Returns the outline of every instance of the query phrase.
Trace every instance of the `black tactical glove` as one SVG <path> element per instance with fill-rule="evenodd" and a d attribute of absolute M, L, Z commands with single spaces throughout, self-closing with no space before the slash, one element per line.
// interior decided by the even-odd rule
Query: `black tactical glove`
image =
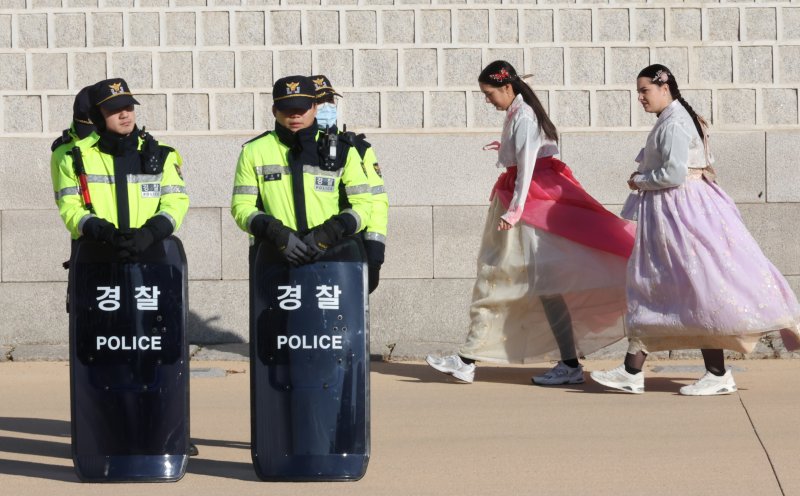
<path fill-rule="evenodd" d="M 286 244 L 279 247 L 283 255 L 292 266 L 299 266 L 310 262 L 311 260 L 309 256 L 309 248 L 299 237 L 297 233 L 287 228 L 289 232 Z"/>
<path fill-rule="evenodd" d="M 110 244 L 114 244 L 114 238 L 118 231 L 114 224 L 104 219 L 97 217 L 92 217 L 85 222 L 83 228 L 83 234 L 86 238 L 94 241 L 103 242 Z"/>
<path fill-rule="evenodd" d="M 364 240 L 364 246 L 367 259 L 367 263 L 371 266 L 375 265 L 380 267 L 384 263 L 385 245 L 383 242 L 372 240 Z"/>
<path fill-rule="evenodd" d="M 308 245 L 312 261 L 316 260 L 322 256 L 326 250 L 335 244 L 343 238 L 346 230 L 344 223 L 335 216 L 329 219 L 322 224 L 314 228 L 303 237 L 303 241 Z"/>
<path fill-rule="evenodd" d="M 309 262 L 309 248 L 299 237 L 295 231 L 285 226 L 279 219 L 266 215 L 258 215 L 252 221 L 250 227 L 251 233 L 258 238 L 263 239 L 273 244 L 281 253 L 286 260 L 293 266 L 298 266 Z"/>
<path fill-rule="evenodd" d="M 118 249 L 126 251 L 131 255 L 137 255 L 147 250 L 155 241 L 155 236 L 152 230 L 146 226 L 140 227 L 142 228 L 135 229 L 123 234 L 121 239 L 117 244 Z"/>
<path fill-rule="evenodd" d="M 371 294 L 378 287 L 380 278 L 380 272 L 381 266 L 379 265 L 374 266 L 369 264 L 368 269 L 368 293 Z"/>
<path fill-rule="evenodd" d="M 135 261 L 137 257 L 148 249 L 154 244 L 166 238 L 174 231 L 171 223 L 165 216 L 157 215 L 147 220 L 143 226 L 120 234 L 114 245 L 118 251 L 118 255 L 122 258 L 126 258 Z"/>
<path fill-rule="evenodd" d="M 378 287 L 380 276 L 380 270 L 384 260 L 385 248 L 385 244 L 379 241 L 371 240 L 365 240 L 364 244 L 368 266 L 368 285 L 369 293 L 371 293 Z"/>

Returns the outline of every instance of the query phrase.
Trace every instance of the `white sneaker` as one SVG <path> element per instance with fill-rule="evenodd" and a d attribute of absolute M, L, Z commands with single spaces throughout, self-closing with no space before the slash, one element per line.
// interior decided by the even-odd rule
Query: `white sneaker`
<path fill-rule="evenodd" d="M 579 364 L 576 368 L 570 367 L 560 360 L 554 368 L 542 375 L 532 377 L 531 379 L 534 384 L 543 385 L 579 384 L 584 382 L 583 366 Z"/>
<path fill-rule="evenodd" d="M 474 379 L 475 369 L 475 363 L 468 364 L 464 363 L 458 355 L 453 355 L 442 357 L 435 357 L 429 354 L 425 360 L 430 366 L 439 371 L 452 376 L 461 381 L 467 383 L 472 383 Z"/>
<path fill-rule="evenodd" d="M 607 387 L 617 389 L 629 393 L 640 394 L 644 393 L 644 376 L 643 372 L 634 375 L 627 372 L 623 364 L 613 369 L 605 371 L 593 371 L 590 375 L 593 380 L 598 383 Z"/>
<path fill-rule="evenodd" d="M 730 394 L 737 391 L 737 387 L 732 376 L 732 372 L 729 368 L 723 376 L 717 376 L 707 371 L 703 377 L 696 382 L 690 385 L 684 386 L 680 388 L 680 394 L 691 396 L 698 396 L 717 395 Z"/>

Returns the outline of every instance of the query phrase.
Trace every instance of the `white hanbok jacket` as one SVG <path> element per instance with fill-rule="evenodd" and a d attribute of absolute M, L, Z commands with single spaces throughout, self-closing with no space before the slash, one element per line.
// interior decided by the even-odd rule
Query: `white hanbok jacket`
<path fill-rule="evenodd" d="M 557 144 L 546 137 L 541 131 L 533 109 L 524 100 L 522 94 L 517 94 L 508 109 L 504 123 L 496 167 L 501 168 L 517 167 L 517 176 L 513 195 L 507 212 L 500 217 L 510 224 L 515 225 L 519 220 L 523 212 L 534 170 L 536 159 L 553 156 L 559 153 Z"/>
<path fill-rule="evenodd" d="M 698 132 L 691 116 L 679 101 L 675 100 L 660 114 L 658 120 L 649 134 L 645 145 L 636 161 L 640 163 L 633 181 L 641 190 L 657 190 L 675 187 L 684 183 L 690 169 L 703 169 L 712 164 L 713 160 Z"/>

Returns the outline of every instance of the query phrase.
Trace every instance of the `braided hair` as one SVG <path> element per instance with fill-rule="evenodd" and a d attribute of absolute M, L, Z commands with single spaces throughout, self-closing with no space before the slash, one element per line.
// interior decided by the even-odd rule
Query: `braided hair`
<path fill-rule="evenodd" d="M 552 122 L 546 112 L 543 106 L 531 87 L 519 76 L 514 68 L 509 62 L 502 60 L 498 60 L 489 64 L 483 69 L 478 78 L 479 82 L 496 88 L 504 86 L 506 84 L 510 84 L 515 95 L 522 94 L 524 100 L 533 110 L 537 119 L 539 130 L 549 139 L 558 143 L 558 133 L 556 127 Z"/>
<path fill-rule="evenodd" d="M 641 70 L 637 78 L 645 77 L 651 80 L 652 83 L 660 86 L 667 85 L 671 95 L 674 100 L 678 100 L 690 115 L 694 123 L 699 136 L 703 140 L 707 139 L 707 134 L 705 130 L 708 126 L 707 121 L 694 110 L 690 105 L 682 96 L 678 87 L 677 81 L 672 73 L 666 66 L 659 64 L 653 64 Z"/>

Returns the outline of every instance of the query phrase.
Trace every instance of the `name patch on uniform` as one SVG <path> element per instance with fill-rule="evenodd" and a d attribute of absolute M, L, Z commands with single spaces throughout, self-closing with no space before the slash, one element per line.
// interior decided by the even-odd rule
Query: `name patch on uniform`
<path fill-rule="evenodd" d="M 142 198 L 159 198 L 161 195 L 161 184 L 146 183 L 142 183 L 141 186 L 141 194 Z"/>
<path fill-rule="evenodd" d="M 322 177 L 315 177 L 315 183 L 314 188 L 316 191 L 327 192 L 334 192 L 335 180 L 334 178 Z"/>
<path fill-rule="evenodd" d="M 280 180 L 281 178 L 281 173 L 279 172 L 275 172 L 277 173 L 273 173 L 265 174 L 263 176 L 263 180 L 266 181 L 273 181 Z"/>

